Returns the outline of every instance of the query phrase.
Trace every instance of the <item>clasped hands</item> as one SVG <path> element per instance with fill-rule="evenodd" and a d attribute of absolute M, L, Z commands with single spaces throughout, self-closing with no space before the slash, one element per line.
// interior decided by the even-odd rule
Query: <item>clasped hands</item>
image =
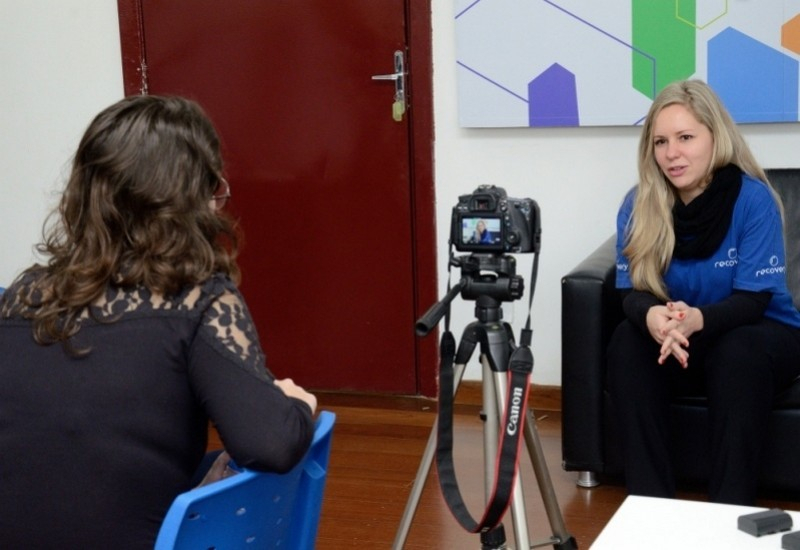
<path fill-rule="evenodd" d="M 671 354 L 683 368 L 687 368 L 689 356 L 688 349 L 690 336 L 703 328 L 703 316 L 700 310 L 681 301 L 673 301 L 666 304 L 651 307 L 648 311 L 646 319 L 648 330 L 657 343 L 661 345 L 658 363 L 662 365 Z"/>

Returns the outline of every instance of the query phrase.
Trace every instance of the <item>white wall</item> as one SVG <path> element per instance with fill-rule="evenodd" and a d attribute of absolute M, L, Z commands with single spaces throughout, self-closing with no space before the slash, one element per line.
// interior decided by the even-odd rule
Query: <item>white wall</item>
<path fill-rule="evenodd" d="M 433 0 L 435 127 L 435 168 L 440 255 L 439 264 L 441 294 L 446 290 L 447 242 L 451 210 L 459 195 L 472 192 L 480 183 L 505 187 L 510 196 L 535 198 L 541 208 L 543 233 L 540 266 L 533 309 L 534 383 L 560 386 L 560 278 L 613 232 L 616 207 L 624 191 L 634 183 L 638 130 L 628 128 L 519 129 L 460 129 L 457 120 L 453 0 Z M 44 215 L 54 203 L 53 192 L 61 187 L 62 177 L 79 138 L 94 113 L 123 96 L 116 3 L 106 0 L 38 0 L 34 2 L 0 0 L 0 72 L 3 82 L 0 93 L 0 196 L 0 281 L 6 282 L 32 261 L 32 245 L 39 240 Z M 743 131 L 764 167 L 800 166 L 800 128 L 797 124 L 745 126 Z M 473 303 L 455 299 L 452 328 L 458 339 L 464 326 L 474 319 Z M 518 336 L 527 312 L 527 299 L 515 302 L 506 313 Z M 518 255 L 518 272 L 530 286 L 531 255 Z M 467 379 L 481 379 L 476 356 L 466 372 Z"/>
<path fill-rule="evenodd" d="M 0 167 L 0 286 L 4 286 L 34 259 L 32 248 L 40 239 L 44 218 L 54 205 L 72 155 L 82 134 L 92 117 L 103 108 L 123 96 L 123 88 L 116 2 L 105 0 L 38 0 L 34 1 L 0 0 Z"/>

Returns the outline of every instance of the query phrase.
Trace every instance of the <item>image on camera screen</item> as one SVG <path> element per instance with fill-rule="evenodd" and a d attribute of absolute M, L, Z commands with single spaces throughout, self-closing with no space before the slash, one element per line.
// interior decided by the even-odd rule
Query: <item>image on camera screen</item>
<path fill-rule="evenodd" d="M 501 229 L 501 221 L 499 218 L 485 217 L 462 217 L 462 244 L 467 245 L 494 247 L 500 244 L 502 240 Z"/>

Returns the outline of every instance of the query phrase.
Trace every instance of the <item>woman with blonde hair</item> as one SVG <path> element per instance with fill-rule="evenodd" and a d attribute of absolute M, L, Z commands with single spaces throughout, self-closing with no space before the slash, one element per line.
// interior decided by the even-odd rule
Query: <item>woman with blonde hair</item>
<path fill-rule="evenodd" d="M 711 450 L 709 492 L 712 501 L 753 505 L 756 495 L 760 457 L 774 394 L 800 374 L 800 315 L 787 288 L 781 204 L 728 112 L 710 87 L 697 79 L 670 84 L 656 97 L 645 120 L 639 144 L 639 184 L 625 197 L 617 218 L 617 286 L 622 292 L 626 319 L 614 332 L 608 351 L 609 389 L 622 430 L 625 478 L 629 493 L 665 497 L 675 496 L 675 482 L 670 452 L 669 401 L 676 388 L 690 388 L 707 394 L 710 412 L 709 441 Z"/>
<path fill-rule="evenodd" d="M 26 269 L 0 297 L 0 489 L 0 541 L 8 548 L 152 548 L 164 514 L 177 494 L 188 489 L 206 450 L 209 418 L 215 425 L 228 452 L 243 467 L 286 472 L 303 457 L 311 441 L 316 398 L 289 380 L 278 380 L 268 371 L 251 317 L 237 286 L 237 233 L 232 219 L 222 210 L 231 193 L 223 174 L 219 139 L 209 119 L 196 103 L 177 97 L 140 96 L 123 99 L 99 113 L 89 125 L 77 149 L 63 195 L 38 249 L 48 261 Z"/>

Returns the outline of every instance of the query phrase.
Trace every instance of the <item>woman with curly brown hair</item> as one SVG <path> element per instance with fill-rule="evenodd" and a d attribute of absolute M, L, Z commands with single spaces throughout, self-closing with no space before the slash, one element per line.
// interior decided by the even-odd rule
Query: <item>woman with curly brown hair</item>
<path fill-rule="evenodd" d="M 241 466 L 279 472 L 289 470 L 305 454 L 312 437 L 316 398 L 289 380 L 276 380 L 267 368 L 253 322 L 238 288 L 237 235 L 233 221 L 221 210 L 231 193 L 223 174 L 218 135 L 206 115 L 196 103 L 177 97 L 135 96 L 120 101 L 95 116 L 79 144 L 63 195 L 38 249 L 48 261 L 25 270 L 0 297 L 0 519 L 0 539 L 5 547 L 151 548 L 162 519 L 176 494 L 186 490 L 206 450 L 208 419 L 216 425 L 227 451 Z"/>

